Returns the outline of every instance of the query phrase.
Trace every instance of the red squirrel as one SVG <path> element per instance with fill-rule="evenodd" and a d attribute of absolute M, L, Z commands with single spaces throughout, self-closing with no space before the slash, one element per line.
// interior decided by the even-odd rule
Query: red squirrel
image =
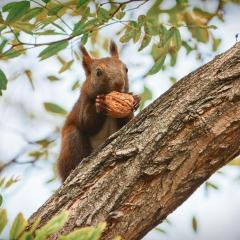
<path fill-rule="evenodd" d="M 129 90 L 128 76 L 127 75 L 128 70 L 126 66 L 119 58 L 117 46 L 112 40 L 110 46 L 110 57 L 108 57 L 97 59 L 91 57 L 83 45 L 80 48 L 82 55 L 82 65 L 85 71 L 86 79 L 83 84 L 80 92 L 80 96 L 66 119 L 65 123 L 62 130 L 62 139 L 60 155 L 57 164 L 57 168 L 62 181 L 66 179 L 72 170 L 78 165 L 81 160 L 89 155 L 95 149 L 100 145 L 112 134 L 118 130 L 133 118 L 133 113 L 124 118 L 112 118 L 107 115 L 107 109 L 104 103 L 104 95 L 114 91 L 123 92 L 127 93 Z M 139 106 L 139 98 L 134 96 L 135 101 L 134 102 L 135 109 Z"/>

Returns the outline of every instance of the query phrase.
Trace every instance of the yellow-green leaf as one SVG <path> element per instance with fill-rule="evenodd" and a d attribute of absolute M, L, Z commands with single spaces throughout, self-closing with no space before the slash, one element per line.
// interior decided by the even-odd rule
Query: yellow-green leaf
<path fill-rule="evenodd" d="M 141 45 L 138 50 L 139 51 L 140 51 L 146 47 L 150 42 L 151 40 L 151 36 L 147 34 L 145 34 L 142 40 Z"/>
<path fill-rule="evenodd" d="M 45 102 L 44 105 L 45 109 L 49 112 L 62 115 L 66 115 L 67 111 L 65 109 L 58 105 L 54 103 L 49 102 Z"/>
<path fill-rule="evenodd" d="M 59 239 L 60 240 L 95 240 L 99 240 L 101 236 L 102 233 L 106 227 L 106 223 L 104 221 L 103 223 L 99 223 L 96 227 L 85 227 L 78 230 L 76 230 L 69 234 L 64 236 L 65 235 L 61 235 Z"/>
<path fill-rule="evenodd" d="M 200 18 L 192 13 L 190 13 L 186 12 L 184 16 L 185 18 L 185 20 L 188 26 L 189 31 L 191 32 L 193 37 L 195 38 L 200 42 L 207 43 L 209 39 L 209 35 L 207 27 L 202 21 L 201 18 Z"/>
<path fill-rule="evenodd" d="M 7 179 L 5 179 L 4 188 L 7 188 L 11 186 L 20 180 L 18 177 L 16 177 L 12 176 L 11 178 Z"/>
<path fill-rule="evenodd" d="M 37 7 L 30 9 L 24 16 L 22 19 L 24 21 L 28 21 L 32 19 L 33 18 L 34 18 L 44 10 L 44 9 L 40 7 Z"/>
<path fill-rule="evenodd" d="M 33 81 L 33 75 L 31 70 L 27 69 L 27 71 L 26 69 L 24 73 L 26 74 L 26 75 L 28 79 L 33 90 L 35 89 Z"/>
<path fill-rule="evenodd" d="M 32 239 L 29 237 L 32 237 L 32 234 L 37 228 L 40 223 L 41 219 L 39 218 L 37 218 L 32 225 L 29 231 L 23 233 L 20 238 L 19 240 L 25 240 Z"/>
<path fill-rule="evenodd" d="M 152 97 L 152 93 L 150 89 L 146 86 L 145 85 L 143 91 L 140 95 L 141 99 L 140 104 L 140 109 L 143 109 L 145 102 L 152 99 L 153 95 Z"/>
<path fill-rule="evenodd" d="M 75 60 L 71 60 L 71 61 L 64 63 L 59 71 L 59 73 L 62 73 L 67 70 L 70 69 L 74 61 Z"/>
<path fill-rule="evenodd" d="M 207 181 L 205 186 L 207 191 L 208 188 L 211 188 L 215 190 L 218 190 L 219 188 L 217 185 L 211 182 Z"/>
<path fill-rule="evenodd" d="M 159 227 L 156 227 L 155 230 L 163 234 L 166 234 L 166 231 L 163 229 Z"/>
<path fill-rule="evenodd" d="M 62 41 L 60 42 L 54 43 L 50 45 L 41 52 L 38 57 L 42 60 L 43 60 L 52 56 L 56 54 L 60 51 L 64 49 L 68 46 L 68 41 Z"/>
<path fill-rule="evenodd" d="M 212 47 L 213 51 L 217 51 L 218 48 L 221 43 L 221 39 L 219 38 L 213 38 L 213 42 Z"/>
<path fill-rule="evenodd" d="M 27 224 L 27 222 L 24 217 L 22 213 L 19 213 L 16 217 L 10 230 L 10 239 L 14 239 L 12 240 L 18 239 L 19 235 L 22 233 L 25 228 Z"/>
<path fill-rule="evenodd" d="M 73 90 L 71 91 L 73 91 L 78 88 L 80 87 L 79 81 L 78 80 L 74 82 L 71 89 Z"/>
<path fill-rule="evenodd" d="M 77 7 L 79 7 L 87 3 L 89 1 L 87 0 L 77 0 Z"/>
<path fill-rule="evenodd" d="M 52 81 L 56 81 L 61 80 L 57 77 L 52 75 L 48 76 L 47 75 L 48 80 Z"/>
<path fill-rule="evenodd" d="M 36 231 L 36 235 L 35 240 L 44 240 L 50 235 L 56 232 L 61 229 L 64 225 L 68 218 L 68 212 L 66 211 L 63 212 L 53 218 L 46 224 Z"/>
<path fill-rule="evenodd" d="M 26 51 L 24 50 L 26 49 L 14 49 L 12 48 L 8 50 L 3 53 L 2 54 L 1 58 L 4 60 L 13 58 L 17 57 Z"/>
<path fill-rule="evenodd" d="M 57 14 L 63 7 L 62 3 L 61 5 L 58 5 L 53 7 L 49 9 L 48 10 L 48 15 L 50 16 L 57 15 Z"/>
<path fill-rule="evenodd" d="M 170 41 L 170 47 L 172 51 L 177 52 L 180 48 L 182 44 L 181 37 L 179 30 L 175 27 L 173 27 L 169 30 L 172 30 L 172 35 Z"/>
<path fill-rule="evenodd" d="M 192 219 L 192 227 L 195 233 L 196 232 L 198 231 L 198 224 L 197 220 L 195 216 L 193 216 Z"/>
<path fill-rule="evenodd" d="M 162 67 L 164 63 L 166 56 L 167 55 L 164 55 L 160 57 L 154 64 L 150 70 L 149 69 L 148 75 L 152 75 L 157 73 Z"/>
<path fill-rule="evenodd" d="M 0 221 L 1 219 L 0 224 L 0 235 L 1 233 L 7 224 L 8 219 L 7 218 L 7 213 L 5 209 L 0 209 Z"/>

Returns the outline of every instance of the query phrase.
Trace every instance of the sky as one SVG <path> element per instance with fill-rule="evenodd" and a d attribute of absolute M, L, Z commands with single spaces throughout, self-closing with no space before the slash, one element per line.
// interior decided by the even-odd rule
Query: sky
<path fill-rule="evenodd" d="M 60 67 L 59 63 L 50 59 L 40 63 L 36 57 L 38 52 L 33 50 L 24 60 L 18 58 L 6 63 L 0 63 L 0 67 L 11 77 L 23 69 L 33 69 L 36 91 L 32 91 L 31 87 L 24 76 L 20 76 L 17 80 L 9 82 L 8 89 L 0 100 L 0 160 L 8 161 L 27 145 L 25 138 L 35 140 L 47 136 L 56 126 L 61 127 L 65 118 L 50 115 L 44 110 L 42 103 L 48 101 L 55 102 L 69 110 L 77 99 L 79 92 L 70 90 L 74 80 L 84 80 L 84 73 L 81 67 L 81 63 L 74 63 L 73 70 L 61 74 L 62 81 L 51 83 L 45 79 L 47 75 L 54 74 Z M 165 230 L 166 234 L 154 230 L 144 237 L 144 240 L 189 240 L 193 239 L 224 240 L 240 240 L 239 216 L 240 212 L 240 182 L 233 180 L 240 175 L 239 169 L 231 167 L 225 167 L 221 170 L 224 174 L 216 173 L 209 180 L 219 186 L 219 190 L 211 189 L 207 195 L 204 186 L 200 187 L 188 200 L 169 216 L 170 224 L 164 222 L 160 227 Z M 35 167 L 27 166 L 15 166 L 4 171 L 5 176 L 18 175 L 21 180 L 15 186 L 4 192 L 5 202 L 3 206 L 8 209 L 10 221 L 19 212 L 23 212 L 27 218 L 42 205 L 60 185 L 59 181 L 47 185 L 46 181 L 52 177 L 52 162 L 38 162 Z M 184 61 L 178 61 L 176 66 L 165 72 L 161 72 L 144 80 L 145 84 L 152 90 L 155 98 L 161 95 L 170 87 L 169 76 L 173 76 L 179 79 L 213 58 L 214 54 L 210 53 L 209 48 L 202 45 L 202 50 L 205 54 L 204 62 L 200 63 L 195 60 L 195 55 L 191 54 L 186 58 L 184 50 L 180 50 L 180 58 Z M 138 47 L 131 42 L 121 53 L 121 59 L 128 65 L 131 90 L 136 93 L 141 91 L 142 86 L 136 79 L 152 65 L 152 61 L 148 54 L 149 48 L 139 53 Z M 236 42 L 235 34 L 240 33 L 239 15 L 240 7 L 232 4 L 225 9 L 225 23 L 220 23 L 217 19 L 210 23 L 218 26 L 214 33 L 221 38 L 222 42 L 218 54 L 227 50 Z M 198 222 L 198 232 L 196 233 L 192 230 L 191 223 L 193 214 Z M 102 32 L 111 38 L 113 34 L 109 33 L 109 28 Z M 4 234 L 8 236 L 9 226 Z M 66 58 L 70 58 L 70 53 L 66 53 Z M 28 116 L 30 111 L 35 117 Z M 0 0 L 0 6 L 6 2 Z M 73 48 L 78 49 L 77 42 Z M 121 44 L 115 39 L 121 49 Z M 210 4 L 214 4 L 214 0 Z"/>

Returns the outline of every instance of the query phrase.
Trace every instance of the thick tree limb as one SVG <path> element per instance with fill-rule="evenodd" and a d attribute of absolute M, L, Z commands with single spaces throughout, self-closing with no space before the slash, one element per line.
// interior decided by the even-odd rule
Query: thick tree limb
<path fill-rule="evenodd" d="M 29 220 L 33 221 L 37 216 L 42 218 L 42 224 L 66 208 L 70 211 L 71 216 L 61 232 L 67 233 L 80 226 L 93 225 L 101 221 L 108 221 L 108 226 L 103 239 L 110 239 L 114 236 L 120 235 L 125 239 L 139 239 L 160 222 L 179 206 L 211 175 L 218 169 L 237 156 L 240 152 L 240 43 L 237 43 L 234 47 L 185 77 L 143 111 L 127 125 L 105 142 L 97 151 L 87 158 L 75 169 L 62 186 Z"/>

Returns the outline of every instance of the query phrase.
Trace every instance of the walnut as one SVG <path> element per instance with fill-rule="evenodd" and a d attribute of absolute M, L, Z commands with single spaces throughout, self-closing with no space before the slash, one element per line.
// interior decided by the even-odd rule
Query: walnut
<path fill-rule="evenodd" d="M 115 118 L 123 118 L 129 116 L 134 110 L 134 97 L 132 94 L 126 93 L 122 93 L 114 91 L 110 93 L 106 95 L 105 94 L 105 99 L 104 101 L 106 105 L 108 110 L 108 114 L 107 115 L 112 117 Z"/>

